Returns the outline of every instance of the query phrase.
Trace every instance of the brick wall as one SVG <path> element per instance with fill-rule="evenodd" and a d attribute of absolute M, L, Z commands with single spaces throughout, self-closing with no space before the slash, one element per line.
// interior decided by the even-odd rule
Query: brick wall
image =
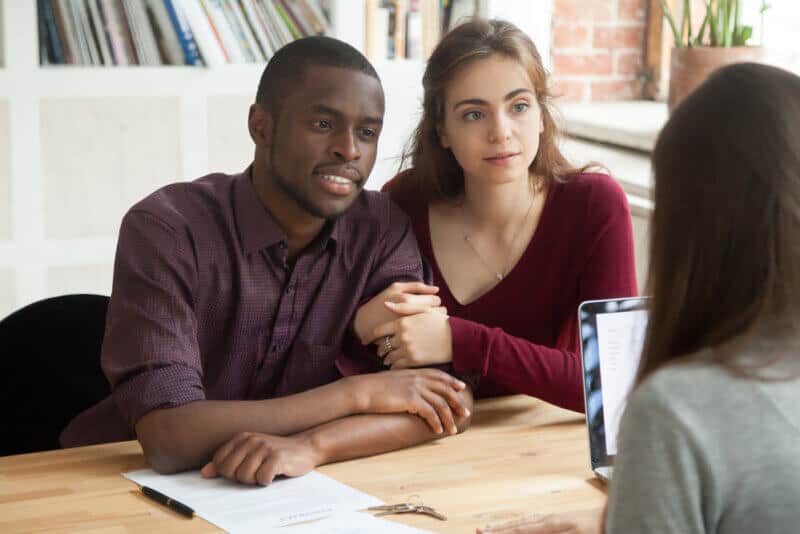
<path fill-rule="evenodd" d="M 625 100 L 640 98 L 642 85 L 639 75 L 643 58 L 643 45 L 645 37 L 646 0 L 555 0 L 553 16 L 552 68 L 555 82 L 554 93 L 564 100 L 578 101 Z"/>

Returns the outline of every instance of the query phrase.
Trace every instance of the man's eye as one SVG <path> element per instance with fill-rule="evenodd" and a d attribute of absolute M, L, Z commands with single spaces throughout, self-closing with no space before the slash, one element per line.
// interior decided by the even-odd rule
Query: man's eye
<path fill-rule="evenodd" d="M 474 121 L 478 120 L 482 117 L 482 113 L 478 111 L 471 111 L 469 112 L 468 112 L 463 115 L 463 119 L 464 119 L 468 121 Z"/>
<path fill-rule="evenodd" d="M 323 119 L 319 120 L 314 121 L 314 126 L 319 129 L 323 130 L 327 130 L 332 128 L 332 126 L 331 121 Z"/>
<path fill-rule="evenodd" d="M 373 129 L 369 128 L 362 128 L 361 131 L 361 135 L 364 137 L 368 138 L 372 138 L 377 136 L 377 132 Z"/>

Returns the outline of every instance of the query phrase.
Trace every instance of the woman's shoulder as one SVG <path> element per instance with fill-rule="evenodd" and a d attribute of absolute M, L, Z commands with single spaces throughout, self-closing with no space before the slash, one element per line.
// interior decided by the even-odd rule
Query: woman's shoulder
<path fill-rule="evenodd" d="M 566 176 L 561 184 L 565 191 L 576 197 L 590 197 L 597 200 L 625 200 L 625 193 L 621 186 L 610 174 L 603 172 L 589 172 L 587 171 Z"/>
<path fill-rule="evenodd" d="M 620 184 L 609 174 L 601 172 L 583 172 L 567 176 L 561 181 L 555 182 L 556 194 L 554 199 L 559 205 L 559 211 L 566 213 L 582 213 L 599 223 L 615 216 L 626 216 L 630 213 L 626 195 Z"/>
<path fill-rule="evenodd" d="M 635 388 L 630 398 L 630 405 L 642 408 L 646 412 L 655 407 L 659 407 L 663 410 L 673 412 L 682 418 L 687 418 L 691 414 L 702 415 L 721 398 L 725 397 L 727 391 L 741 387 L 741 383 L 747 381 L 732 373 L 713 359 L 711 349 L 706 348 L 694 353 L 678 358 L 654 372 Z M 698 384 L 703 384 L 703 388 L 698 388 Z"/>
<path fill-rule="evenodd" d="M 423 210 L 426 204 L 421 197 L 413 168 L 404 170 L 399 173 L 388 181 L 382 186 L 381 191 L 389 195 L 390 199 L 395 203 L 410 216 L 414 216 Z"/>

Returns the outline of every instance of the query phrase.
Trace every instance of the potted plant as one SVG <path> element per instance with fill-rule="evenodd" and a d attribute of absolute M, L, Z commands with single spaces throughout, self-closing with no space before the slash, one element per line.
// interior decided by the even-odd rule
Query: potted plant
<path fill-rule="evenodd" d="M 752 36 L 752 27 L 742 24 L 741 19 L 742 11 L 739 0 L 705 0 L 706 13 L 695 35 L 692 27 L 691 0 L 683 0 L 683 7 L 680 25 L 676 24 L 676 20 L 665 0 L 660 0 L 663 12 L 674 38 L 675 45 L 671 53 L 668 105 L 671 110 L 689 93 L 707 78 L 710 73 L 720 67 L 732 63 L 762 60 L 765 56 L 764 48 L 757 46 L 748 46 L 747 42 Z M 762 0 L 760 11 L 763 21 L 763 14 L 768 8 L 766 0 Z"/>

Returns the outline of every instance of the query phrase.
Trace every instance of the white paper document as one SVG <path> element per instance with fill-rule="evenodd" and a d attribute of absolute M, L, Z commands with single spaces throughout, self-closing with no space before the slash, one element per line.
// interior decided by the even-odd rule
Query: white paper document
<path fill-rule="evenodd" d="M 648 316 L 646 310 L 634 310 L 623 312 L 597 314 L 597 326 L 600 372 L 601 377 L 606 449 L 606 455 L 615 455 L 617 451 L 617 436 L 620 420 L 627 397 L 632 387 L 638 367 L 643 346 Z"/>
<path fill-rule="evenodd" d="M 341 483 L 315 471 L 301 477 L 280 479 L 265 487 L 244 485 L 221 478 L 205 479 L 196 471 L 172 475 L 161 475 L 149 469 L 124 473 L 125 477 L 142 486 L 148 486 L 194 509 L 196 514 L 222 529 L 235 534 L 261 533 L 296 523 L 327 517 L 336 513 L 360 510 L 383 503 L 378 499 Z M 278 532 L 290 532 L 281 528 Z"/>
<path fill-rule="evenodd" d="M 365 512 L 342 512 L 316 522 L 289 526 L 279 529 L 282 534 L 373 534 L 377 533 L 384 534 L 424 534 L 429 532 L 373 516 Z"/>

